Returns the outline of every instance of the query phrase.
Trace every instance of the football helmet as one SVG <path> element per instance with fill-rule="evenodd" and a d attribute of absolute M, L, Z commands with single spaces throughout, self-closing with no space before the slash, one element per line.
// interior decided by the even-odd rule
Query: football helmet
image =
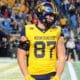
<path fill-rule="evenodd" d="M 53 4 L 48 2 L 44 2 L 42 3 L 37 6 L 36 5 L 35 11 L 37 15 L 37 16 L 42 23 L 46 26 L 49 27 L 53 25 L 51 24 L 55 24 L 54 23 L 56 19 L 55 19 L 58 14 L 58 12 L 56 6 Z M 51 21 L 47 20 L 46 17 L 46 16 L 49 15 L 53 17 L 55 18 Z"/>

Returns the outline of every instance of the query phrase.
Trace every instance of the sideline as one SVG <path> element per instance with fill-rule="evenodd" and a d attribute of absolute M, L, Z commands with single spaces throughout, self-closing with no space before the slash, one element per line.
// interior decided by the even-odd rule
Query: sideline
<path fill-rule="evenodd" d="M 75 72 L 72 64 L 70 63 L 72 62 L 68 62 L 68 66 L 71 78 L 71 80 L 78 80 Z"/>

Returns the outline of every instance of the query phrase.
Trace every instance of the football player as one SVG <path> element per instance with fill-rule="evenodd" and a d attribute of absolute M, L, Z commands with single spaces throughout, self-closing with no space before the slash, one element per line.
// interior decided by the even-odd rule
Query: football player
<path fill-rule="evenodd" d="M 17 57 L 20 68 L 25 78 L 25 80 L 60 80 L 60 78 L 64 68 L 65 58 L 65 54 L 64 39 L 61 33 L 61 29 L 60 26 L 55 26 L 54 24 L 56 20 L 57 13 L 55 8 L 56 7 L 51 4 L 52 3 L 46 2 L 44 2 L 42 3 L 37 6 L 36 5 L 35 11 L 38 18 L 38 21 L 36 25 L 34 24 L 26 25 L 23 30 L 21 34 L 21 37 L 19 47 L 17 53 Z M 28 60 L 28 64 L 26 64 L 26 60 Z M 27 58 L 26 55 L 28 55 L 28 59 L 25 58 Z"/>

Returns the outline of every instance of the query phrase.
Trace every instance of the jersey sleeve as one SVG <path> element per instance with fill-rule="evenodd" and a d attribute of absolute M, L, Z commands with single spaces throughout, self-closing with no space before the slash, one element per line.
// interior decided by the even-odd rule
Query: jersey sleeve
<path fill-rule="evenodd" d="M 59 25 L 58 28 L 58 36 L 60 37 L 64 37 L 64 35 L 61 27 Z"/>
<path fill-rule="evenodd" d="M 25 27 L 21 30 L 20 35 L 21 36 L 25 36 Z"/>
<path fill-rule="evenodd" d="M 61 27 L 61 31 L 60 36 L 64 37 L 64 35 Z"/>

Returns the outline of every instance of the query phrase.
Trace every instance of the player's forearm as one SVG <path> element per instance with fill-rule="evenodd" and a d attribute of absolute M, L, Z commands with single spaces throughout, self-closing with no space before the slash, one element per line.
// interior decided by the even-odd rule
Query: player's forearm
<path fill-rule="evenodd" d="M 19 66 L 24 76 L 28 75 L 28 71 L 26 61 L 26 54 L 25 56 L 26 52 L 24 51 L 20 51 L 22 50 L 18 49 L 17 56 Z"/>
<path fill-rule="evenodd" d="M 64 69 L 65 60 L 63 61 L 59 61 L 58 64 L 56 74 L 56 76 L 61 77 L 62 73 Z"/>
<path fill-rule="evenodd" d="M 60 77 L 63 71 L 65 63 L 65 50 L 64 39 L 61 37 L 58 42 L 58 47 L 57 45 L 58 52 L 57 50 L 58 62 L 57 71 L 56 76 Z"/>
<path fill-rule="evenodd" d="M 19 63 L 20 68 L 24 76 L 28 75 L 27 65 L 26 64 L 24 59 L 18 61 Z"/>

